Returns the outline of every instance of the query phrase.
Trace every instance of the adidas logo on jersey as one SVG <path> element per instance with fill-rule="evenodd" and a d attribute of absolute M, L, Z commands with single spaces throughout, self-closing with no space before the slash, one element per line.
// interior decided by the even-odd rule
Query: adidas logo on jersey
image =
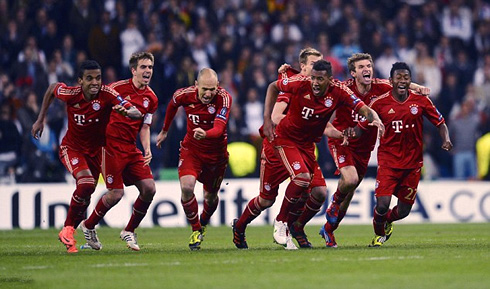
<path fill-rule="evenodd" d="M 81 108 L 80 107 L 79 103 L 77 103 L 72 107 L 79 109 L 77 108 Z"/>
<path fill-rule="evenodd" d="M 396 112 L 392 109 L 394 108 L 391 108 L 388 113 L 389 114 L 393 114 Z"/>

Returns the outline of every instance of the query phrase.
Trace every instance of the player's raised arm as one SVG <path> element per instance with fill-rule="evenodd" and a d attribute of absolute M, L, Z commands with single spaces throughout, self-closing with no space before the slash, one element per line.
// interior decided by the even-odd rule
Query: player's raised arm
<path fill-rule="evenodd" d="M 274 124 L 272 120 L 272 111 L 275 103 L 276 103 L 279 92 L 276 81 L 269 83 L 266 95 L 264 107 L 264 122 L 263 126 L 264 130 L 264 134 L 271 142 L 274 138 Z"/>
<path fill-rule="evenodd" d="M 36 121 L 33 125 L 32 128 L 31 132 L 32 136 L 36 139 L 39 139 L 43 131 L 44 125 L 44 120 L 48 109 L 55 97 L 54 92 L 55 87 L 59 84 L 58 83 L 54 83 L 50 85 L 49 86 L 44 95 L 40 112 Z"/>

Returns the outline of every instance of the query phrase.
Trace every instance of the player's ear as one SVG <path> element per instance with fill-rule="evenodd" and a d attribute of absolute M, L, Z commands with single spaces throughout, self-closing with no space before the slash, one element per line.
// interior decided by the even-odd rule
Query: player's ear
<path fill-rule="evenodd" d="M 195 80 L 195 85 L 198 86 L 198 82 L 199 81 Z"/>

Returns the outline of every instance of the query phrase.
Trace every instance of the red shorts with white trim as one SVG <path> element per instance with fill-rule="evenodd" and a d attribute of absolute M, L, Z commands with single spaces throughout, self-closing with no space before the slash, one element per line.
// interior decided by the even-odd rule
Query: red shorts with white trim
<path fill-rule="evenodd" d="M 356 152 L 354 147 L 348 146 L 342 146 L 337 144 L 333 142 L 329 142 L 329 149 L 332 157 L 337 167 L 335 175 L 340 175 L 340 169 L 347 166 L 354 166 L 359 176 L 364 176 L 366 173 L 371 152 Z"/>
<path fill-rule="evenodd" d="M 71 149 L 67 146 L 60 146 L 59 153 L 59 157 L 61 161 L 65 167 L 75 179 L 78 172 L 86 169 L 90 170 L 93 177 L 97 180 L 101 171 L 101 149 L 93 156 L 76 151 Z"/>
<path fill-rule="evenodd" d="M 215 193 L 219 191 L 227 166 L 229 156 L 226 150 L 221 154 L 206 154 L 197 150 L 184 147 L 181 142 L 179 161 L 178 170 L 179 178 L 186 175 L 193 175 L 198 181 L 202 183 L 205 191 Z"/>
<path fill-rule="evenodd" d="M 385 196 L 390 196 L 394 195 L 402 202 L 413 205 L 415 201 L 418 186 L 421 175 L 421 168 L 411 169 L 396 169 L 392 168 L 378 167 L 377 177 L 376 178 L 375 193 L 376 197 Z"/>
<path fill-rule="evenodd" d="M 128 186 L 133 185 L 138 181 L 145 179 L 154 179 L 149 165 L 144 165 L 143 153 L 133 144 L 120 142 L 116 140 L 108 138 L 106 146 L 103 148 L 102 159 L 102 171 L 107 188 L 112 189 L 123 189 L 124 185 Z"/>

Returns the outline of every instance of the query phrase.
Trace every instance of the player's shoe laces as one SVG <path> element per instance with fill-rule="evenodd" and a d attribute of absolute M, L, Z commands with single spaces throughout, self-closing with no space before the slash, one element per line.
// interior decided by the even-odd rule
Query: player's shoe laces
<path fill-rule="evenodd" d="M 385 234 L 386 238 L 385 242 L 390 238 L 393 232 L 393 223 L 387 222 L 386 221 L 385 228 Z"/>
<path fill-rule="evenodd" d="M 326 212 L 326 218 L 328 222 L 332 225 L 334 225 L 337 223 L 340 206 L 339 204 L 335 203 L 334 204 L 333 200 Z"/>
<path fill-rule="evenodd" d="M 199 250 L 200 248 L 200 246 L 203 240 L 203 235 L 201 231 L 199 230 L 195 231 L 193 231 L 190 237 L 189 246 L 190 250 Z"/>
<path fill-rule="evenodd" d="M 300 248 L 311 248 L 313 247 L 311 243 L 309 242 L 305 233 L 304 230 L 297 230 L 294 225 L 293 225 L 289 227 L 289 231 L 293 238 L 294 237 L 296 240 Z"/>
<path fill-rule="evenodd" d="M 274 242 L 281 245 L 286 246 L 289 233 L 288 232 L 288 226 L 286 222 L 285 222 L 274 220 L 274 225 L 273 223 L 274 228 L 273 235 Z"/>
<path fill-rule="evenodd" d="M 99 250 L 102 248 L 102 244 L 100 242 L 98 238 L 97 233 L 95 229 L 88 229 L 85 225 L 85 220 L 83 220 L 80 224 L 80 228 L 81 228 L 88 245 L 93 249 L 95 250 Z"/>
<path fill-rule="evenodd" d="M 238 249 L 248 249 L 248 246 L 246 241 L 245 232 L 238 232 L 236 228 L 236 224 L 238 220 L 239 219 L 234 219 L 232 224 L 233 234 L 233 242 Z"/>
<path fill-rule="evenodd" d="M 334 237 L 333 231 L 326 230 L 325 227 L 326 226 L 322 226 L 319 232 L 320 236 L 325 240 L 325 244 L 327 248 L 337 248 L 337 244 L 335 240 L 335 235 Z"/>
<path fill-rule="evenodd" d="M 76 229 L 72 226 L 64 226 L 58 235 L 60 241 L 64 244 L 66 248 L 68 253 L 76 253 L 79 251 L 76 247 L 76 241 L 74 237 L 74 234 L 76 234 Z"/>
<path fill-rule="evenodd" d="M 140 248 L 137 242 L 137 235 L 133 232 L 122 230 L 120 234 L 120 238 L 124 241 L 126 242 L 128 248 L 134 251 L 139 251 L 140 249 Z"/>
<path fill-rule="evenodd" d="M 375 235 L 372 240 L 370 245 L 368 246 L 371 247 L 378 247 L 382 246 L 387 239 L 386 234 L 385 236 L 381 236 Z"/>

